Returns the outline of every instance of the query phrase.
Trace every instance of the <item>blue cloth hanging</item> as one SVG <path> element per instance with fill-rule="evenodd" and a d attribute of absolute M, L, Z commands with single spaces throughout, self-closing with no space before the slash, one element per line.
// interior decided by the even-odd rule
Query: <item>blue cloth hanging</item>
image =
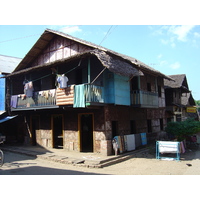
<path fill-rule="evenodd" d="M 141 133 L 141 139 L 142 145 L 147 145 L 147 142 L 146 133 Z"/>
<path fill-rule="evenodd" d="M 79 85 L 76 85 L 74 88 L 74 103 L 73 107 L 85 107 L 85 85 L 83 84 Z"/>

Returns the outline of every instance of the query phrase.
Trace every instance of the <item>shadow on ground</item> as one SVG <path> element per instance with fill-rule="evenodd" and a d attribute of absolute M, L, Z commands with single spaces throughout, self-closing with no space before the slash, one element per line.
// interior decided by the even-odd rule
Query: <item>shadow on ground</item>
<path fill-rule="evenodd" d="M 90 173 L 76 170 L 60 169 L 62 166 L 59 168 L 54 167 L 56 168 L 51 167 L 52 162 L 49 162 L 49 167 L 43 166 L 41 166 L 39 161 L 35 160 L 33 157 L 19 154 L 9 152 L 5 152 L 5 160 L 4 164 L 0 169 L 0 175 L 102 175 L 104 174 L 96 173 Z"/>
<path fill-rule="evenodd" d="M 22 167 L 11 169 L 5 170 L 1 170 L 0 168 L 0 175 L 103 175 L 105 174 L 91 173 L 78 171 L 72 170 L 59 169 L 46 167 L 34 166 L 30 166 L 32 167 Z"/>

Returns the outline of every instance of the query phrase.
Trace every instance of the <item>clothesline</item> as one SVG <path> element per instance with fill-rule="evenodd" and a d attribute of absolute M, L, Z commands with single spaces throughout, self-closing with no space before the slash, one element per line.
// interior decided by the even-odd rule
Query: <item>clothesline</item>
<path fill-rule="evenodd" d="M 79 67 L 81 63 L 82 59 L 81 58 L 78 64 L 78 65 L 64 73 L 61 74 L 67 74 L 72 71 Z M 43 76 L 39 78 L 32 80 L 30 81 L 34 82 L 45 78 L 52 75 L 53 74 L 49 74 L 44 76 Z M 58 75 L 57 71 L 56 74 L 57 75 Z"/>

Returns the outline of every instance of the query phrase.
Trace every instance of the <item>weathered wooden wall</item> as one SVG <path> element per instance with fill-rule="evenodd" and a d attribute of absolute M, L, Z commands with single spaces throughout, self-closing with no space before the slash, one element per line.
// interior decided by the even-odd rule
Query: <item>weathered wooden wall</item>
<path fill-rule="evenodd" d="M 53 62 L 54 61 L 72 56 L 78 53 L 82 53 L 83 52 L 92 49 L 89 47 L 85 46 L 81 44 L 70 40 L 59 36 L 56 36 L 50 43 L 47 47 L 37 59 L 33 62 L 31 66 L 35 66 L 40 65 L 47 63 Z"/>

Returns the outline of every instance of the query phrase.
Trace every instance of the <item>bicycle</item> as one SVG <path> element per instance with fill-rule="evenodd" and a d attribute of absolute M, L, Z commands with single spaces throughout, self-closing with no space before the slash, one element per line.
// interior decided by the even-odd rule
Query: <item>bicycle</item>
<path fill-rule="evenodd" d="M 4 154 L 2 150 L 0 148 L 0 166 L 1 168 L 4 162 Z M 4 143 L 2 142 L 4 141 L 0 142 L 0 144 Z"/>

